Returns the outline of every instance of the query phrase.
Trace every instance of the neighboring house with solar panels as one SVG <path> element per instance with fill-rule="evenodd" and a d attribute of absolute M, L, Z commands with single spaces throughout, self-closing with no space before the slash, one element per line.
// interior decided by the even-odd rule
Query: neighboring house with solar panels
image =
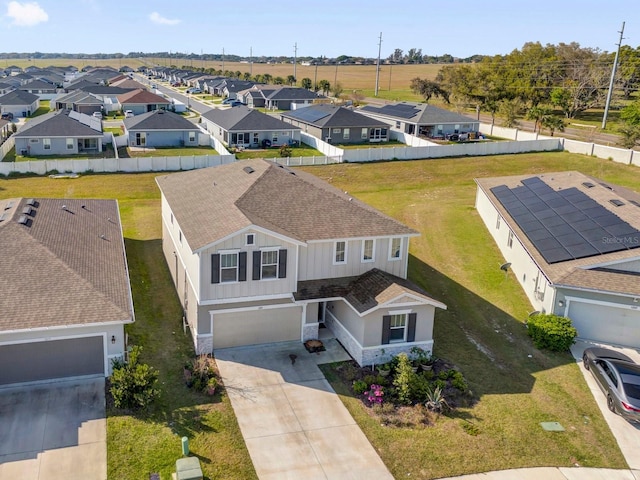
<path fill-rule="evenodd" d="M 387 104 L 383 106 L 367 105 L 358 109 L 360 113 L 383 121 L 389 125 L 392 130 L 414 135 L 424 136 L 430 138 L 442 138 L 452 134 L 459 134 L 479 131 L 479 121 L 448 110 L 443 109 L 424 103 L 401 102 L 393 104 Z"/>
<path fill-rule="evenodd" d="M 268 141 L 270 146 L 277 146 L 285 144 L 300 144 L 300 127 L 294 126 L 271 116 L 244 106 L 238 106 L 226 109 L 214 108 L 202 114 L 202 126 L 216 138 L 224 144 L 230 147 L 258 148 L 262 146 L 264 141 Z"/>
<path fill-rule="evenodd" d="M 344 144 L 356 144 L 380 142 L 385 142 L 389 140 L 388 125 L 382 121 L 371 118 L 344 107 L 324 104 L 320 104 L 281 113 L 280 117 L 283 121 L 299 127 L 306 133 L 329 143 Z"/>
<path fill-rule="evenodd" d="M 105 377 L 110 374 L 112 359 L 123 357 L 126 348 L 124 325 L 135 321 L 124 242 L 117 200 L 81 199 L 11 198 L 0 200 L 0 250 L 2 254 L 2 273 L 0 277 L 0 366 L 0 386 L 15 383 L 41 381 L 91 375 Z"/>
<path fill-rule="evenodd" d="M 37 155 L 74 155 L 86 153 L 97 153 L 102 151 L 103 143 L 102 123 L 100 119 L 74 111 L 64 110 L 58 110 L 33 118 L 28 122 L 14 135 L 16 154 L 28 156 Z"/>
<path fill-rule="evenodd" d="M 161 191 L 163 250 L 198 353 L 211 353 L 213 349 L 265 343 L 317 339 L 322 331 L 332 332 L 360 365 L 369 365 L 416 346 L 432 351 L 435 308 L 447 308 L 406 279 L 410 238 L 420 234 L 304 171 L 294 171 L 262 159 L 253 159 L 216 167 L 166 175 L 156 178 Z"/>
<path fill-rule="evenodd" d="M 508 264 L 502 267 L 513 272 L 536 311 L 552 313 L 571 318 L 580 338 L 640 348 L 640 195 L 625 188 L 609 184 L 575 171 L 566 172 L 477 179 L 476 208 Z"/>

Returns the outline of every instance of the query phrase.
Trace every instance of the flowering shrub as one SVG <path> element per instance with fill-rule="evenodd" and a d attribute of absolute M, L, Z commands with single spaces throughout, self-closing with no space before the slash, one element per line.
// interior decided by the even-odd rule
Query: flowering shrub
<path fill-rule="evenodd" d="M 372 384 L 369 391 L 365 393 L 370 404 L 382 404 L 384 395 L 383 386 L 376 384 Z"/>

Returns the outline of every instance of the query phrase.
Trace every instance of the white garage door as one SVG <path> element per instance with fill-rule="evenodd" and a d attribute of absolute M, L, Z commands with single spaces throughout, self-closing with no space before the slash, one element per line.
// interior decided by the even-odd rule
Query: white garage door
<path fill-rule="evenodd" d="M 213 343 L 214 349 L 257 344 L 301 340 L 301 308 L 282 308 L 233 313 L 213 314 Z"/>
<path fill-rule="evenodd" d="M 103 336 L 89 337 L 5 345 L 0 346 L 0 385 L 47 380 L 67 377 L 104 374 Z"/>
<path fill-rule="evenodd" d="M 638 310 L 571 300 L 569 304 L 568 316 L 577 330 L 580 338 L 600 341 L 604 343 L 640 347 L 640 314 Z"/>

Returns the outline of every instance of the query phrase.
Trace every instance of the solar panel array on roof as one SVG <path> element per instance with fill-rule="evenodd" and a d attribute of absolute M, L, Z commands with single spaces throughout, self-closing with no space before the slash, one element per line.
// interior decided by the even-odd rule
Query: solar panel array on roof
<path fill-rule="evenodd" d="M 511 188 L 503 185 L 492 188 L 492 192 L 545 260 L 550 264 L 640 247 L 640 232 L 581 191 L 576 188 L 570 188 L 557 191 L 553 189 L 538 177 L 522 180 L 522 186 Z"/>
<path fill-rule="evenodd" d="M 410 118 L 416 115 L 419 111 L 415 106 L 407 104 L 397 104 L 393 105 L 387 105 L 382 108 L 383 113 L 402 118 Z"/>
<path fill-rule="evenodd" d="M 301 108 L 303 109 L 296 110 L 290 113 L 290 116 L 304 121 L 313 123 L 321 119 L 330 115 L 330 113 L 325 111 L 321 111 L 311 108 Z"/>

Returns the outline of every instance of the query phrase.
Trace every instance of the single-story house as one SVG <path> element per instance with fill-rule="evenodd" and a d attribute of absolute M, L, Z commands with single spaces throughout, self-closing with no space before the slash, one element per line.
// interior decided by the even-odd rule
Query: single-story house
<path fill-rule="evenodd" d="M 502 268 L 512 272 L 532 304 L 533 310 L 570 317 L 580 338 L 636 348 L 640 346 L 640 195 L 628 189 L 573 171 L 477 179 L 476 209 L 494 239 L 506 262 Z"/>
<path fill-rule="evenodd" d="M 393 130 L 415 135 L 424 136 L 430 138 L 443 138 L 451 134 L 474 132 L 479 131 L 479 121 L 469 117 L 424 103 L 400 102 L 381 106 L 367 105 L 358 109 L 359 112 L 372 118 L 384 121 Z"/>
<path fill-rule="evenodd" d="M 4 95 L 0 96 L 0 113 L 12 113 L 16 117 L 29 117 L 40 107 L 40 100 L 38 96 L 28 92 L 20 90 L 14 90 Z"/>
<path fill-rule="evenodd" d="M 293 104 L 300 105 L 309 105 L 317 102 L 320 100 L 326 100 L 326 97 L 313 91 L 302 88 L 274 85 L 263 85 L 259 84 L 237 93 L 236 98 L 250 107 L 255 108 L 262 107 L 270 109 L 290 110 L 294 108 Z"/>
<path fill-rule="evenodd" d="M 57 97 L 52 101 L 54 109 L 59 110 L 63 109 L 72 110 L 89 115 L 93 114 L 95 112 L 102 112 L 104 107 L 104 101 L 95 95 L 79 90 L 64 94 Z"/>
<path fill-rule="evenodd" d="M 198 146 L 199 140 L 200 128 L 196 125 L 180 115 L 166 110 L 156 110 L 145 113 L 124 119 L 125 134 L 128 138 L 128 146 L 165 147 Z"/>
<path fill-rule="evenodd" d="M 414 345 L 432 352 L 435 309 L 447 307 L 406 279 L 409 241 L 417 232 L 304 171 L 292 170 L 263 159 L 253 159 L 220 166 L 160 176 L 156 180 L 161 191 L 163 251 L 184 310 L 184 317 L 191 331 L 196 352 L 209 353 L 218 348 L 287 341 L 317 339 L 322 325 L 329 329 L 360 365 L 386 362 L 390 355 L 409 351 Z"/>
<path fill-rule="evenodd" d="M 137 89 L 118 95 L 117 99 L 123 111 L 131 110 L 136 115 L 161 109 L 168 110 L 172 102 L 166 98 L 155 94 L 145 89 Z"/>
<path fill-rule="evenodd" d="M 66 110 L 57 110 L 37 117 L 26 123 L 14 136 L 16 153 L 27 156 L 38 155 L 74 155 L 86 153 L 95 153 L 102 152 L 103 140 L 102 124 L 101 120 L 78 112 Z"/>
<path fill-rule="evenodd" d="M 0 288 L 3 293 L 0 297 L 0 385 L 89 376 L 107 377 L 110 373 L 112 360 L 123 357 L 126 351 L 124 325 L 134 322 L 134 313 L 122 230 L 117 201 L 89 199 L 8 198 L 0 200 L 0 246 L 3 258 Z"/>
<path fill-rule="evenodd" d="M 300 128 L 258 111 L 244 106 L 238 106 L 226 109 L 211 109 L 202 115 L 202 125 L 216 138 L 228 146 L 241 146 L 247 148 L 259 148 L 264 140 L 268 140 L 271 146 L 300 142 Z"/>
<path fill-rule="evenodd" d="M 57 93 L 57 86 L 43 80 L 35 79 L 30 81 L 17 88 L 19 89 L 33 94 L 38 96 L 42 100 L 50 100 L 55 97 Z"/>
<path fill-rule="evenodd" d="M 344 144 L 355 144 L 379 142 L 385 142 L 389 140 L 388 125 L 382 121 L 362 115 L 353 110 L 344 107 L 325 104 L 318 104 L 281 113 L 280 117 L 283 121 L 300 127 L 304 132 L 329 143 Z"/>

